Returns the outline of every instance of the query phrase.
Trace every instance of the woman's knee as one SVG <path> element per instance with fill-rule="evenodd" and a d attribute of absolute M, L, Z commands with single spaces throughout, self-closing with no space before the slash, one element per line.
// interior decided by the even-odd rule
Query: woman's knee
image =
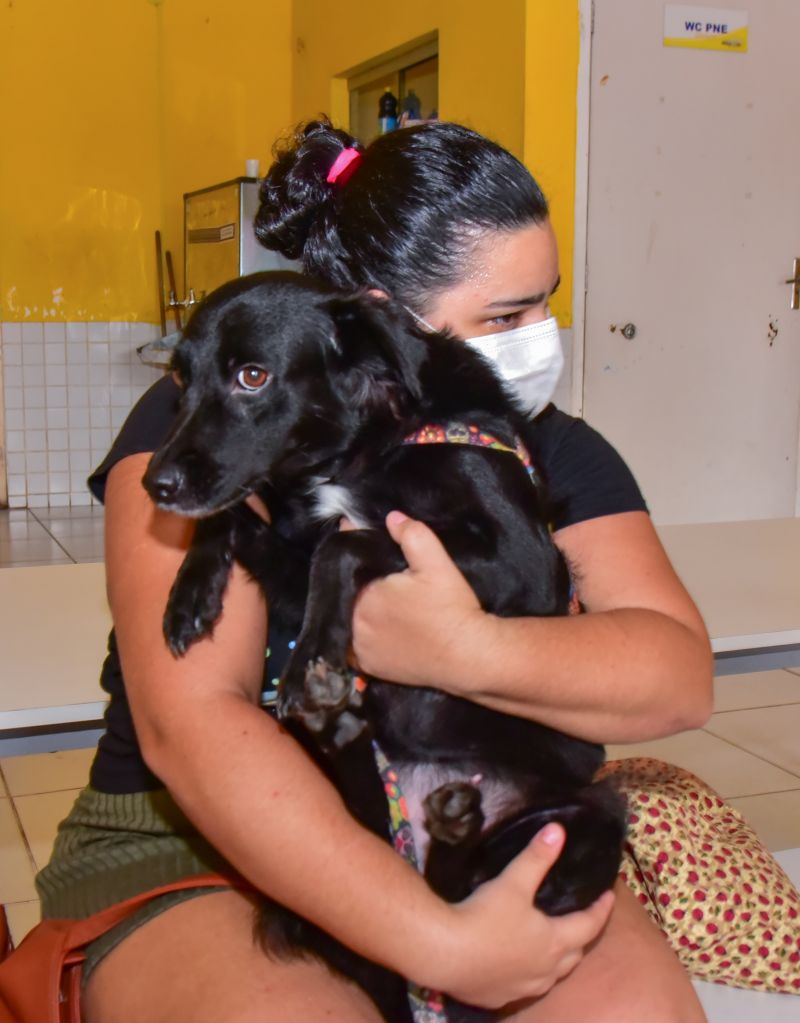
<path fill-rule="evenodd" d="M 334 977 L 323 965 L 304 961 L 285 963 L 266 957 L 254 939 L 253 908 L 249 900 L 234 891 L 201 896 L 167 910 L 127 937 L 100 962 L 87 982 L 82 1005 L 87 1023 L 172 1023 L 176 1019 L 190 1019 L 195 1023 L 262 1023 L 265 1018 L 280 1018 L 283 1023 L 303 1023 L 323 1015 L 333 1023 L 380 1023 L 380 1015 L 363 992 L 343 979 Z"/>
<path fill-rule="evenodd" d="M 546 996 L 509 1017 L 515 1023 L 528 1023 L 556 1019 L 561 1023 L 582 1023 L 589 1018 L 595 1023 L 680 1023 L 704 1023 L 706 1018 L 686 972 L 660 932 L 629 890 L 620 882 L 616 888 L 617 901 L 606 928 L 571 974 L 558 983 Z"/>
<path fill-rule="evenodd" d="M 607 1014 L 594 1016 L 595 1020 L 607 1019 L 620 1023 L 645 1019 L 650 1023 L 703 1023 L 705 1016 L 692 986 L 689 975 L 669 945 L 663 934 L 624 883 L 618 882 L 616 889 L 616 904 L 607 929 L 584 960 L 598 984 L 606 997 L 602 1000 L 612 1008 Z"/>

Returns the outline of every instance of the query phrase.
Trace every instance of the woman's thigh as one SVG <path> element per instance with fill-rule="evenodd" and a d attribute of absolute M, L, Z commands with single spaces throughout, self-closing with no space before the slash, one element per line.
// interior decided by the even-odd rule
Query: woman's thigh
<path fill-rule="evenodd" d="M 381 1023 L 381 1017 L 361 989 L 332 975 L 324 966 L 308 962 L 282 963 L 268 958 L 254 940 L 252 904 L 237 892 L 221 892 L 194 898 L 162 913 L 134 932 L 102 959 L 87 982 L 82 1005 L 87 1023 L 170 1023 L 185 1019 L 197 1023 L 260 1023 L 273 1018 L 285 1023 L 304 1023 L 323 1018 L 333 1023 Z"/>
<path fill-rule="evenodd" d="M 606 929 L 571 974 L 561 981 L 543 998 L 506 1016 L 507 1023 L 536 1023 L 557 1020 L 561 1023 L 636 1023 L 703 1023 L 706 1018 L 685 970 L 643 908 L 621 881 L 616 886 L 616 902 Z"/>

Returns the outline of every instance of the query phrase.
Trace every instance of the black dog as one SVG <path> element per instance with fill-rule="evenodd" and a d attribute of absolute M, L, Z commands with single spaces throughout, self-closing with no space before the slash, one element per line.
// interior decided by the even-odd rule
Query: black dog
<path fill-rule="evenodd" d="M 435 891 L 455 902 L 498 873 L 546 822 L 556 819 L 567 829 L 566 847 L 536 895 L 536 905 L 552 915 L 586 907 L 615 882 L 624 834 L 624 806 L 606 784 L 591 782 L 604 757 L 601 747 L 432 689 L 413 688 L 370 679 L 364 694 L 357 692 L 347 668 L 353 602 L 368 581 L 406 567 L 403 556 L 384 528 L 385 514 L 397 508 L 433 527 L 476 593 L 482 608 L 499 616 L 560 615 L 568 611 L 569 581 L 566 566 L 550 537 L 537 487 L 513 447 L 530 428 L 487 362 L 453 336 L 424 333 L 393 303 L 368 296 L 345 297 L 294 273 L 264 273 L 224 284 L 197 308 L 174 355 L 173 366 L 184 386 L 179 420 L 147 470 L 143 483 L 160 507 L 200 518 L 194 543 L 172 591 L 165 621 L 166 636 L 176 654 L 214 626 L 232 559 L 240 561 L 265 589 L 272 619 L 300 636 L 281 680 L 278 713 L 334 779 L 355 817 L 383 837 L 388 837 L 388 812 L 372 746 L 374 740 L 399 773 L 406 800 L 422 814 L 429 839 L 424 873 Z M 390 1023 L 411 1019 L 402 979 L 354 955 L 308 923 L 274 906 L 263 917 L 268 947 L 289 954 L 311 950 L 364 986 Z M 409 435 L 430 423 L 476 427 L 505 445 L 506 450 L 461 443 L 406 444 Z M 241 503 L 253 490 L 261 493 L 272 513 L 269 527 Z M 450 1023 L 491 1019 L 491 1014 L 449 1002 Z M 359 528 L 339 532 L 340 516 L 347 515 Z"/>

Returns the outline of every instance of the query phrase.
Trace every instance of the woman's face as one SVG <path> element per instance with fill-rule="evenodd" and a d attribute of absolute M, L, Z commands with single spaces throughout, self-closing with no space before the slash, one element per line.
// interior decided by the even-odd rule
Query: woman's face
<path fill-rule="evenodd" d="M 429 324 L 437 329 L 447 328 L 461 338 L 473 338 L 500 332 L 546 319 L 550 316 L 549 301 L 559 284 L 558 256 L 556 240 L 550 222 L 546 221 L 510 231 L 485 232 L 479 236 L 467 259 L 465 276 L 460 283 L 437 295 L 421 313 Z"/>

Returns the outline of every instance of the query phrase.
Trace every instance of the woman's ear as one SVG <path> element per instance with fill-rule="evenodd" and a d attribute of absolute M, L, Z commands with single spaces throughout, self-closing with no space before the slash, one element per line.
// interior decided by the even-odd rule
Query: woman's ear
<path fill-rule="evenodd" d="M 366 293 L 371 296 L 382 300 L 386 300 L 390 297 L 386 292 L 380 289 L 376 288 L 369 288 Z"/>

